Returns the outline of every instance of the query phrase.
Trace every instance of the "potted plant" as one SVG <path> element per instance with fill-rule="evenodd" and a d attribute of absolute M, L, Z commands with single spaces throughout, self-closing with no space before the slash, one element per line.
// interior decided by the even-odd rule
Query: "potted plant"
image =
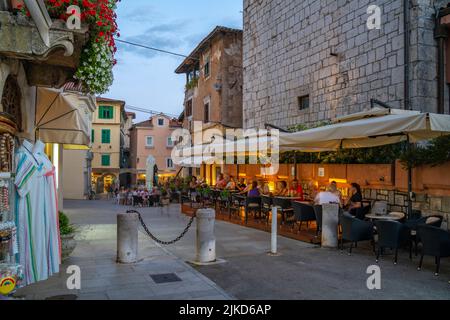
<path fill-rule="evenodd" d="M 59 212 L 59 222 L 61 242 L 62 252 L 62 261 L 68 259 L 75 249 L 77 244 L 75 238 L 75 234 L 76 230 L 74 226 L 70 222 L 69 218 L 63 212 Z"/>
<path fill-rule="evenodd" d="M 24 7 L 24 1 L 22 0 L 10 0 L 11 6 L 12 9 L 15 10 L 22 10 Z"/>

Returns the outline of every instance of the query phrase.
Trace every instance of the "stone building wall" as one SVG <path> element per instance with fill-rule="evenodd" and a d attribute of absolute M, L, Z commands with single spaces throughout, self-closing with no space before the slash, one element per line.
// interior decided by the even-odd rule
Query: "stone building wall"
<path fill-rule="evenodd" d="M 305 0 L 301 1 L 283 0 L 244 0 L 244 128 L 263 127 L 267 122 L 284 128 L 299 124 L 309 125 L 370 108 L 370 99 L 375 98 L 398 108 L 405 108 L 404 75 L 405 68 L 404 57 L 403 2 L 398 0 Z M 411 23 L 411 75 L 411 105 L 414 109 L 435 112 L 437 108 L 437 46 L 433 35 L 435 6 L 442 5 L 448 1 L 428 0 L 412 0 L 410 9 Z M 367 25 L 369 5 L 378 5 L 382 10 L 380 30 L 368 30 Z M 299 110 L 298 98 L 306 95 L 310 96 L 310 108 Z"/>
<path fill-rule="evenodd" d="M 192 101 L 192 117 L 186 117 L 183 124 L 183 128 L 189 128 L 189 121 L 199 121 L 204 122 L 204 108 L 206 103 L 209 103 L 209 120 L 213 125 L 218 123 L 232 127 L 241 128 L 243 120 L 242 107 L 242 31 L 234 31 L 221 33 L 212 39 L 210 45 L 198 51 L 200 68 L 201 70 L 197 87 L 187 90 L 185 94 L 185 109 L 188 101 Z M 210 58 L 210 75 L 206 78 L 203 71 L 206 56 Z"/>

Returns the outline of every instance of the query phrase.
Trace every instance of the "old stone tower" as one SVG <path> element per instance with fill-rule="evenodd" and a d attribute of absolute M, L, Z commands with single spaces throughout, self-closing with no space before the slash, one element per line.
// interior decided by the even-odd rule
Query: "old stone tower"
<path fill-rule="evenodd" d="M 419 0 L 404 1 L 398 0 L 301 0 L 244 0 L 244 128 L 263 127 L 267 123 L 286 128 L 299 124 L 310 125 L 336 117 L 370 108 L 370 99 L 377 99 L 396 108 L 404 108 L 432 112 L 449 112 L 447 83 L 439 83 L 438 49 L 439 39 L 435 34 L 436 16 L 441 12 L 440 8 L 447 5 L 447 1 Z M 367 22 L 371 15 L 368 9 L 371 4 L 380 8 L 381 29 L 369 29 Z M 408 31 L 405 38 L 405 26 Z"/>

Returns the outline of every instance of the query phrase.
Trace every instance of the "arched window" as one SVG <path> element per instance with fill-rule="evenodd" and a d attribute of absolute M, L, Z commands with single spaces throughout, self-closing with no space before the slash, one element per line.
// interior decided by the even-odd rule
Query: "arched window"
<path fill-rule="evenodd" d="M 20 88 L 17 81 L 15 77 L 11 75 L 9 75 L 5 83 L 2 96 L 1 103 L 3 107 L 3 111 L 13 117 L 17 125 L 19 132 L 22 128 L 21 100 L 21 93 Z"/>

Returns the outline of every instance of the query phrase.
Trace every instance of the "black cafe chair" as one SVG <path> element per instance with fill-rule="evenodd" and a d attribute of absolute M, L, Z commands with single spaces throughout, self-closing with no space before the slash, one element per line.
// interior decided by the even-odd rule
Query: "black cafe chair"
<path fill-rule="evenodd" d="M 309 229 L 309 226 L 310 222 L 316 221 L 316 215 L 313 206 L 299 202 L 292 202 L 292 206 L 294 211 L 294 223 L 298 223 L 299 225 L 299 231 L 301 231 L 302 226 L 305 221 L 308 229 Z"/>
<path fill-rule="evenodd" d="M 419 225 L 417 229 L 422 242 L 422 249 L 420 261 L 419 265 L 418 270 L 421 270 L 423 264 L 424 256 L 431 256 L 435 257 L 436 269 L 435 275 L 438 276 L 440 271 L 440 266 L 441 258 L 450 257 L 450 233 L 440 228 L 428 225 Z"/>
<path fill-rule="evenodd" d="M 372 222 L 368 221 L 363 221 L 346 213 L 341 215 L 340 221 L 342 228 L 342 233 L 340 249 L 343 251 L 344 249 L 344 241 L 348 241 L 352 243 L 349 249 L 349 255 L 351 255 L 353 247 L 357 245 L 360 241 L 372 241 L 373 246 L 373 250 L 375 253 L 374 232 L 374 227 Z"/>
<path fill-rule="evenodd" d="M 233 213 L 235 213 L 239 216 L 241 208 L 244 207 L 245 207 L 245 197 L 244 195 L 234 194 L 231 196 L 230 211 L 230 220 L 232 217 Z"/>
<path fill-rule="evenodd" d="M 394 264 L 397 264 L 398 260 L 398 250 L 403 247 L 407 245 L 410 251 L 409 254 L 410 259 L 412 259 L 412 240 L 410 230 L 403 224 L 399 222 L 395 221 L 385 221 L 382 220 L 374 222 L 376 227 L 378 236 L 378 248 L 376 261 L 378 262 L 383 251 L 383 249 L 388 248 L 395 249 Z"/>
<path fill-rule="evenodd" d="M 291 199 L 279 198 L 274 197 L 273 202 L 273 207 L 277 207 L 278 209 L 278 213 L 280 213 L 282 217 L 281 225 L 282 224 L 284 224 L 287 220 L 289 218 L 288 215 L 291 216 L 293 213 L 292 203 Z"/>
<path fill-rule="evenodd" d="M 261 210 L 262 202 L 261 197 L 247 197 L 245 200 L 245 219 L 246 225 L 248 222 L 248 217 L 250 212 L 253 212 L 256 218 L 256 213 L 259 213 L 259 216 L 261 216 Z"/>
<path fill-rule="evenodd" d="M 418 234 L 417 229 L 419 225 L 426 225 L 433 226 L 439 228 L 442 226 L 443 220 L 443 216 L 438 215 L 434 215 L 423 217 L 417 218 L 417 211 L 414 219 L 414 217 L 410 217 L 405 223 L 405 225 L 409 228 L 411 235 L 413 243 L 414 241 L 415 250 L 415 254 L 417 257 L 418 253 L 418 245 L 421 241 L 421 240 Z"/>
<path fill-rule="evenodd" d="M 262 201 L 262 205 L 261 210 L 265 218 L 267 223 L 268 223 L 272 208 L 273 202 L 273 198 L 272 198 L 268 196 L 263 196 L 261 197 Z"/>
<path fill-rule="evenodd" d="M 320 205 L 316 205 L 312 208 L 314 208 L 315 218 L 316 216 L 317 232 L 317 237 L 322 231 L 322 225 L 323 207 Z"/>

